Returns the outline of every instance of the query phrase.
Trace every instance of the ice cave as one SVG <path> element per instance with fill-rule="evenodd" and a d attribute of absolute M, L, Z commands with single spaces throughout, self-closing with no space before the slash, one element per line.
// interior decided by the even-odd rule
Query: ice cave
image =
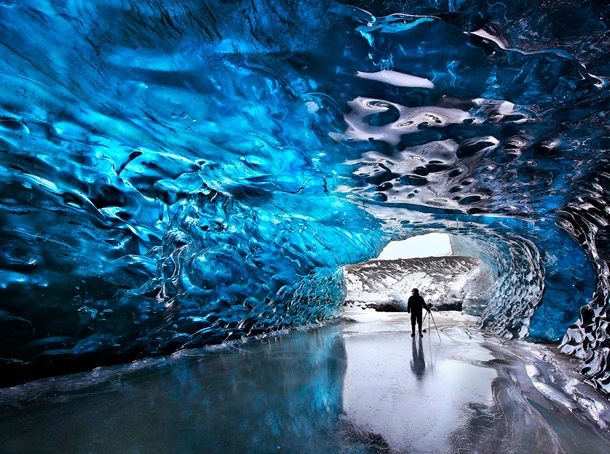
<path fill-rule="evenodd" d="M 606 1 L 375 0 L 9 0 L 0 3 L 0 235 L 0 425 L 6 452 L 35 452 L 4 436 L 21 429 L 14 422 L 33 383 L 63 383 L 71 377 L 111 376 L 118 366 L 137 370 L 176 355 L 189 359 L 198 350 L 244 347 L 229 360 L 213 363 L 230 374 L 235 390 L 249 371 L 269 361 L 250 340 L 291 338 L 307 350 L 326 341 L 325 352 L 340 352 L 349 359 L 325 370 L 312 355 L 296 369 L 319 373 L 299 391 L 310 405 L 300 427 L 348 414 L 358 421 L 358 386 L 326 392 L 339 376 L 350 376 L 350 354 L 368 347 L 335 338 L 347 295 L 345 268 L 376 259 L 388 243 L 432 233 L 448 234 L 455 255 L 474 258 L 486 268 L 486 278 L 464 283 L 475 298 L 460 305 L 462 316 L 472 318 L 472 336 L 489 336 L 509 349 L 550 347 L 570 367 L 592 397 L 566 406 L 572 414 L 586 407 L 588 426 L 601 441 L 588 452 L 609 448 L 610 340 L 610 6 Z M 283 399 L 284 410 L 264 431 L 250 419 L 241 426 L 257 443 L 187 445 L 179 452 L 271 452 L 260 440 L 272 440 L 284 427 L 286 440 L 301 440 L 299 452 L 427 452 L 426 448 L 371 429 L 367 434 L 342 428 L 351 448 L 332 437 L 323 448 L 306 445 L 305 432 L 279 424 L 303 406 L 302 400 Z M 167 373 L 146 395 L 168 388 L 190 395 L 190 413 L 212 417 L 216 401 L 193 384 L 203 372 L 180 367 Z M 454 452 L 466 438 L 472 452 L 492 452 L 472 441 L 478 426 L 473 422 L 435 452 Z M 528 362 L 526 378 L 555 405 L 568 399 L 549 392 L 543 368 Z M 536 411 L 550 421 L 561 413 L 530 397 Z M 549 435 L 558 452 L 578 452 L 559 435 Z M 271 404 L 275 397 L 244 386 L 243 394 Z M 131 452 L 171 452 L 152 440 Z M 273 363 L 262 383 L 274 380 L 288 369 Z M 49 406 L 55 391 L 32 391 Z M 51 411 L 36 422 L 62 419 Z M 74 380 L 63 388 L 79 394 Z M 226 430 L 218 419 L 214 430 Z M 435 313 L 442 328 L 445 316 Z"/>

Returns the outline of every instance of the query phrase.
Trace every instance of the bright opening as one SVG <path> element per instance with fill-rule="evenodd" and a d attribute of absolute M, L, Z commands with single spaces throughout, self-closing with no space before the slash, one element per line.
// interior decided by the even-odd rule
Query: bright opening
<path fill-rule="evenodd" d="M 430 257 L 447 256 L 452 255 L 452 251 L 449 238 L 449 235 L 440 233 L 434 233 L 425 235 L 413 237 L 402 241 L 395 241 L 388 243 L 379 256 L 377 260 L 393 260 L 400 259 Z"/>
<path fill-rule="evenodd" d="M 377 258 L 363 263 L 345 266 L 344 272 L 347 292 L 345 300 L 345 310 L 358 312 L 362 309 L 373 309 L 386 312 L 404 312 L 411 289 L 418 288 L 428 304 L 432 304 L 437 310 L 452 310 L 463 311 L 470 315 L 480 315 L 488 304 L 494 284 L 493 276 L 488 266 L 480 259 L 467 255 L 468 245 L 461 244 L 453 236 L 443 233 L 431 233 L 389 243 Z"/>

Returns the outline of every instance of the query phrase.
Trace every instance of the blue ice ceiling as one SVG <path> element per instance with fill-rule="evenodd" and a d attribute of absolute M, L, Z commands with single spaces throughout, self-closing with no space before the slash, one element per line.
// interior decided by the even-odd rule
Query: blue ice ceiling
<path fill-rule="evenodd" d="M 481 317 L 480 325 L 502 337 L 562 341 L 562 349 L 583 359 L 583 373 L 599 387 L 609 392 L 608 333 L 609 182 L 608 7 L 602 2 L 557 2 L 543 7 L 527 1 L 397 2 L 270 1 L 115 1 L 3 2 L 0 7 L 0 170 L 1 174 L 0 353 L 4 384 L 254 335 L 329 319 L 339 315 L 345 292 L 341 266 L 374 258 L 388 241 L 438 231 L 453 234 L 458 252 L 483 259 L 495 273 L 493 296 Z"/>

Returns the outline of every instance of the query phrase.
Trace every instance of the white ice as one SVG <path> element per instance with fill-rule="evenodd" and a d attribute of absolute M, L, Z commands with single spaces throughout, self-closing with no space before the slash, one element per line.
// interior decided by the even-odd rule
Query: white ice
<path fill-rule="evenodd" d="M 384 70 L 376 72 L 367 72 L 357 71 L 357 76 L 361 78 L 379 81 L 400 87 L 423 88 L 428 88 L 430 89 L 434 88 L 434 84 L 428 79 L 391 70 Z"/>

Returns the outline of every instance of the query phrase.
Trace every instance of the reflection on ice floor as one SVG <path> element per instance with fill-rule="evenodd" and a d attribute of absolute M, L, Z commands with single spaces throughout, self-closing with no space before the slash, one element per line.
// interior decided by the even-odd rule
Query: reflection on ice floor
<path fill-rule="evenodd" d="M 187 351 L 179 355 L 34 382 L 17 387 L 0 390 L 0 451 L 9 453 L 36 452 L 146 453 L 153 452 L 312 452 L 345 453 L 389 452 L 453 453 L 457 452 L 610 453 L 610 406 L 607 400 L 587 385 L 580 383 L 574 364 L 551 348 L 519 342 L 507 342 L 478 332 L 467 318 L 455 313 L 435 313 L 437 328 L 412 341 L 408 315 L 360 311 L 346 314 L 342 322 L 315 329 L 199 351 Z"/>
<path fill-rule="evenodd" d="M 478 365 L 478 361 L 493 360 L 490 352 L 476 343 L 448 342 L 440 343 L 438 337 L 432 338 L 410 338 L 407 332 L 384 331 L 360 335 L 356 327 L 354 335 L 350 335 L 350 328 L 346 329 L 348 335 L 345 340 L 348 362 L 344 385 L 343 406 L 348 418 L 357 428 L 380 434 L 392 447 L 401 452 L 453 452 L 450 445 L 452 432 L 463 423 L 468 414 L 465 410 L 469 404 L 483 406 L 492 404 L 491 382 L 496 375 L 493 369 Z M 406 318 L 402 325 L 407 326 Z"/>
<path fill-rule="evenodd" d="M 574 363 L 562 355 L 556 354 L 553 348 L 521 342 L 500 340 L 476 330 L 468 318 L 457 313 L 434 313 L 438 334 L 429 319 L 425 324 L 428 331 L 422 339 L 410 337 L 410 320 L 408 314 L 364 313 L 345 314 L 356 322 L 343 328 L 348 362 L 344 384 L 343 405 L 347 418 L 358 431 L 378 433 L 396 452 L 470 452 L 491 453 L 495 452 L 544 453 L 610 452 L 610 441 L 608 427 L 610 405 L 608 401 L 588 386 L 579 382 Z"/>

